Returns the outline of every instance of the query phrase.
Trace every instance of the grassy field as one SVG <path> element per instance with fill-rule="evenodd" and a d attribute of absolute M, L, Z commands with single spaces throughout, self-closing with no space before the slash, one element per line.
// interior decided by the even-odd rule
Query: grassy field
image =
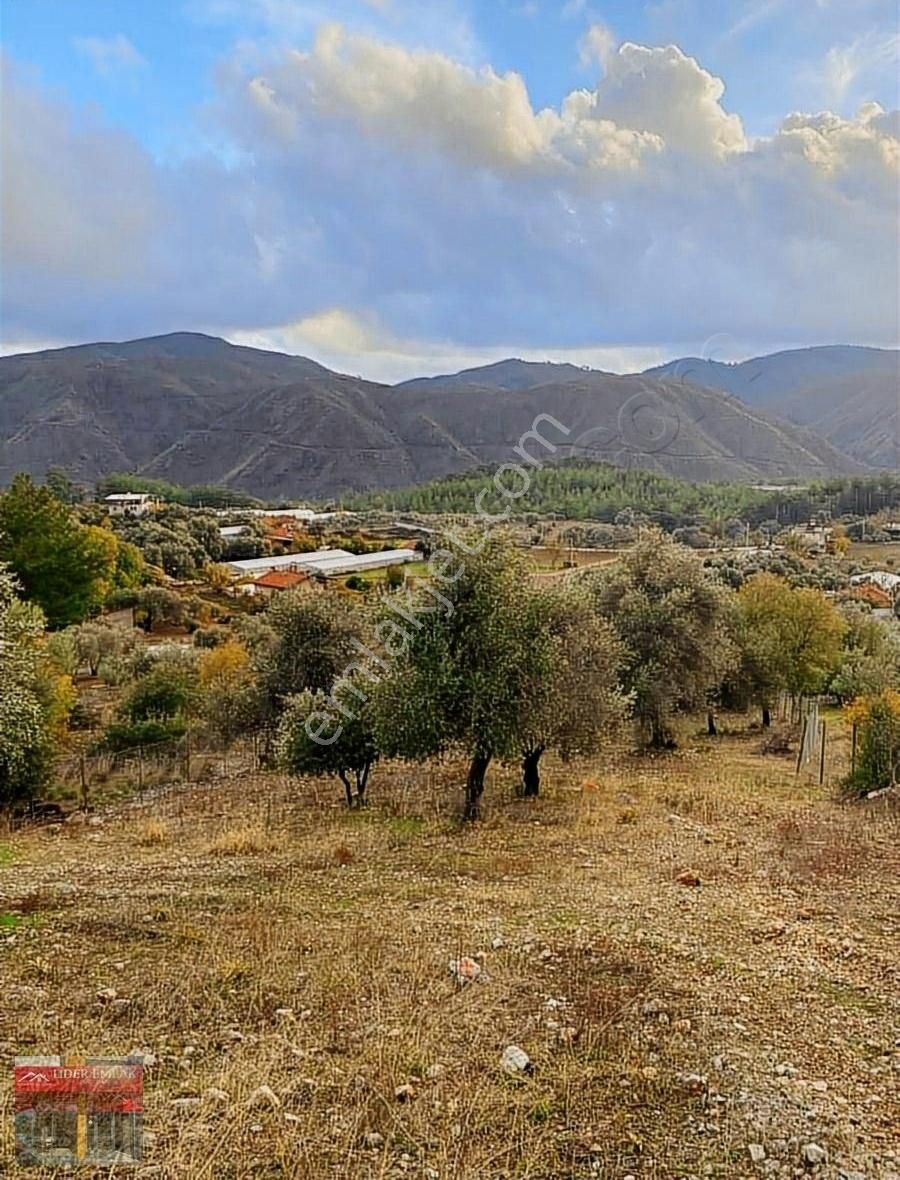
<path fill-rule="evenodd" d="M 783 1176 L 860 1174 L 871 1180 L 899 1174 L 897 937 L 900 932 L 900 816 L 883 803 L 850 807 L 794 775 L 793 761 L 761 755 L 759 734 L 734 733 L 713 741 L 694 737 L 679 754 L 656 759 L 622 752 L 601 763 L 547 767 L 544 798 L 529 803 L 514 798 L 515 771 L 497 767 L 490 780 L 486 821 L 466 830 L 456 823 L 462 767 L 378 767 L 368 811 L 350 814 L 339 805 L 340 785 L 251 774 L 194 785 L 62 826 L 19 832 L 0 843 L 0 1054 L 0 1175 L 25 1177 L 13 1161 L 10 1067 L 14 1053 L 153 1054 L 146 1081 L 147 1176 L 192 1180 L 421 1177 L 430 1180 L 532 1180 Z M 500 1054 L 513 1043 L 531 1055 L 534 1075 L 504 1073 Z M 460 986 L 447 968 L 462 955 L 482 965 L 476 981 Z M 801 1155 L 810 1144 L 827 1150 L 828 1162 L 814 1169 Z M 749 1145 L 762 1146 L 766 1159 L 754 1164 Z"/>
<path fill-rule="evenodd" d="M 900 544 L 896 543 L 858 542 L 852 542 L 848 555 L 850 560 L 861 562 L 872 568 L 881 568 L 891 570 L 900 569 Z"/>

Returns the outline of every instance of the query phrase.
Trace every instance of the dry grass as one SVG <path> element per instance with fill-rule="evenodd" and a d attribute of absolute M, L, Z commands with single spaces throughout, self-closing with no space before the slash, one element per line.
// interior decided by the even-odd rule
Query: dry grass
<path fill-rule="evenodd" d="M 137 825 L 135 832 L 135 840 L 142 847 L 151 847 L 168 844 L 170 836 L 169 824 L 157 819 L 147 819 Z"/>
<path fill-rule="evenodd" d="M 470 830 L 456 823 L 461 767 L 383 766 L 373 778 L 371 807 L 352 814 L 340 805 L 340 784 L 296 783 L 260 775 L 121 808 L 100 827 L 22 832 L 10 839 L 14 857 L 0 869 L 0 912 L 24 898 L 30 922 L 0 933 L 0 1053 L 153 1051 L 158 1063 L 147 1071 L 145 1126 L 155 1135 L 146 1161 L 172 1180 L 438 1177 L 442 1180 L 600 1180 L 753 1177 L 746 1146 L 755 1139 L 813 1135 L 874 1180 L 888 1172 L 858 1161 L 887 1150 L 900 1113 L 890 1071 L 894 1042 L 900 822 L 894 812 L 841 805 L 794 775 L 791 763 L 758 754 L 758 736 L 699 742 L 676 756 L 547 768 L 541 800 L 514 800 L 515 770 L 494 770 L 485 822 Z M 0 1087 L 0 1173 L 19 1178 L 12 1154 L 9 1082 Z M 500 1067 L 501 1052 L 514 1042 L 532 1056 L 534 1076 L 508 1077 Z M 476 955 L 484 970 L 475 982 L 460 987 L 448 971 L 449 960 Z M 179 1114 L 170 1101 L 212 1088 L 228 1093 Z M 829 1078 L 829 1092 L 815 1094 L 817 1122 L 804 1117 L 811 1100 L 800 1083 Z M 252 1107 L 249 1096 L 263 1083 L 273 1088 L 279 1105 Z M 110 985 L 126 1003 L 101 1004 L 97 993 Z M 685 868 L 697 871 L 699 889 L 676 883 Z M 797 1078 L 776 1076 L 778 1062 L 792 1062 Z M 154 825 L 168 833 L 164 841 L 140 839 Z"/>
<path fill-rule="evenodd" d="M 251 823 L 228 828 L 219 833 L 206 847 L 207 854 L 213 856 L 246 856 L 278 851 L 284 845 L 282 836 L 267 829 L 257 823 Z"/>

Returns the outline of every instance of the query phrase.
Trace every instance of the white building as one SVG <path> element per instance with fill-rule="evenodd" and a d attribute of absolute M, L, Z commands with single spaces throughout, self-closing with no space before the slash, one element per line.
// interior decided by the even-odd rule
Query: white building
<path fill-rule="evenodd" d="M 889 571 L 878 570 L 853 576 L 850 580 L 851 585 L 873 584 L 888 593 L 895 594 L 900 590 L 900 575 Z"/>
<path fill-rule="evenodd" d="M 145 493 L 116 493 L 105 497 L 104 504 L 110 516 L 123 516 L 127 515 L 140 516 L 149 511 L 153 503 L 152 497 Z"/>
<path fill-rule="evenodd" d="M 231 561 L 227 564 L 235 577 L 258 576 L 273 570 L 295 570 L 306 571 L 317 561 L 340 557 L 352 557 L 348 551 L 341 549 L 322 549 L 306 553 L 289 554 Z"/>
<path fill-rule="evenodd" d="M 232 561 L 227 563 L 234 577 L 258 576 L 276 570 L 300 572 L 327 577 L 336 577 L 404 564 L 418 559 L 420 555 L 411 550 L 401 548 L 357 555 L 342 549 L 322 549 L 310 552 Z"/>
<path fill-rule="evenodd" d="M 309 564 L 309 571 L 327 577 L 335 577 L 352 574 L 358 574 L 373 570 L 404 564 L 417 559 L 420 555 L 411 550 L 401 548 L 357 555 L 353 554 L 317 560 Z"/>

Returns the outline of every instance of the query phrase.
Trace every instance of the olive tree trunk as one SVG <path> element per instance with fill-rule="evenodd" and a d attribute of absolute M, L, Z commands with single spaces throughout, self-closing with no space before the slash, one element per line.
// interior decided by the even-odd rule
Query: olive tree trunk
<path fill-rule="evenodd" d="M 540 760 L 545 748 L 541 745 L 528 750 L 523 754 L 522 765 L 522 797 L 533 798 L 539 796 L 540 786 Z"/>
<path fill-rule="evenodd" d="M 484 781 L 486 772 L 492 757 L 490 752 L 477 751 L 472 758 L 467 777 L 464 816 L 465 821 L 476 821 L 480 816 L 480 800 L 484 790 Z"/>

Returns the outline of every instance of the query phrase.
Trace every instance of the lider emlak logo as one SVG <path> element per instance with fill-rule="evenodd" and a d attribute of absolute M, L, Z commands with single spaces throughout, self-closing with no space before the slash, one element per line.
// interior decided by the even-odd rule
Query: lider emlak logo
<path fill-rule="evenodd" d="M 139 1058 L 66 1057 L 16 1057 L 14 1065 L 15 1120 L 17 1161 L 23 1166 L 59 1167 L 63 1166 L 128 1164 L 142 1159 L 143 1065 Z"/>

